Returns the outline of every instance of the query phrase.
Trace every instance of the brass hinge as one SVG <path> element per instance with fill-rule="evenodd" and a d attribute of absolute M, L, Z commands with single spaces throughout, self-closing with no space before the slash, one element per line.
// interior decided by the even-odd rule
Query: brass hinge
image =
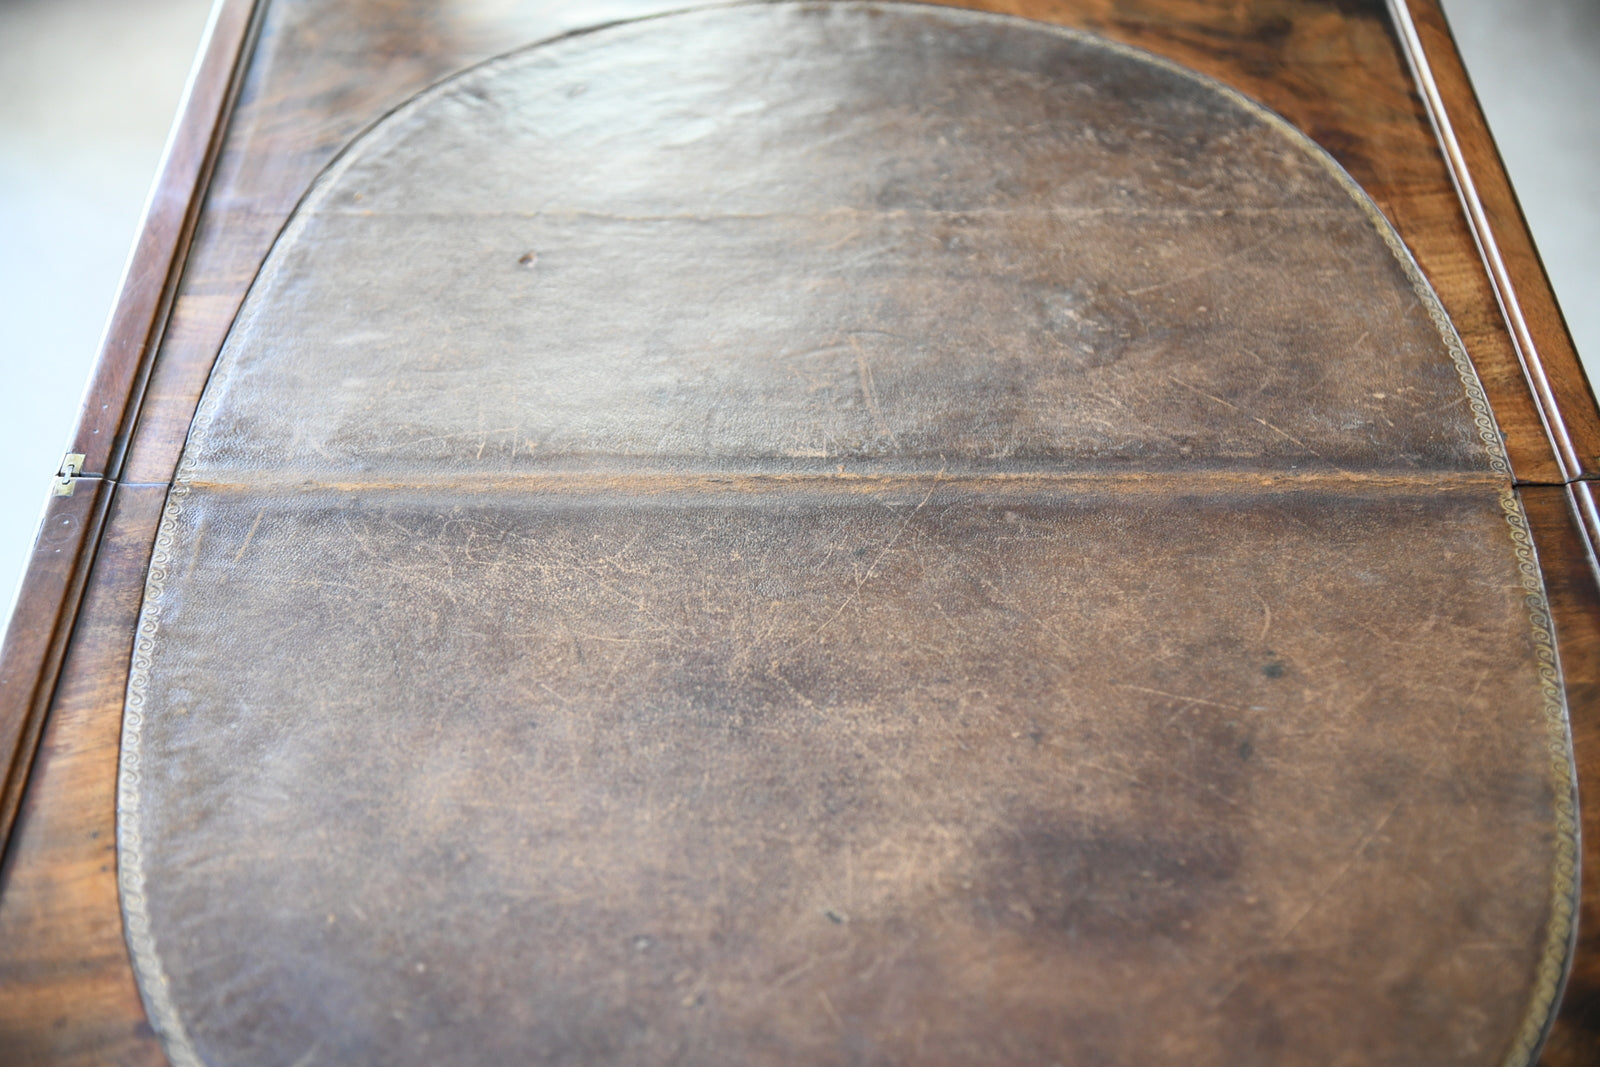
<path fill-rule="evenodd" d="M 53 484 L 53 494 L 57 496 L 71 496 L 74 492 L 76 482 L 81 475 L 86 458 L 85 454 L 69 453 L 64 457 Z"/>

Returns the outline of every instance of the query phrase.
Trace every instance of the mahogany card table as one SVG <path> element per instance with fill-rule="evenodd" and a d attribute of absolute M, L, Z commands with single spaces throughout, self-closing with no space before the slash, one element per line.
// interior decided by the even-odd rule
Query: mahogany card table
<path fill-rule="evenodd" d="M 1600 946 L 1579 801 L 1600 772 L 1600 600 L 1594 553 L 1600 417 L 1434 0 L 1050 0 L 695 3 L 690 0 L 220 0 L 0 659 L 0 1064 L 1362 1065 L 1600 1063 Z"/>

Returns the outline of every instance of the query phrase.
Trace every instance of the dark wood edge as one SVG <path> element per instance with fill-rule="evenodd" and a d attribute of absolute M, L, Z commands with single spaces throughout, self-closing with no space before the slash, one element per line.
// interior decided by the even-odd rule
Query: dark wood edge
<path fill-rule="evenodd" d="M 121 286 L 86 393 L 70 449 L 86 457 L 72 495 L 50 497 L 0 651 L 0 857 L 4 854 L 75 617 L 156 349 L 159 345 L 243 72 L 242 58 L 258 21 L 256 0 L 215 0 Z"/>
<path fill-rule="evenodd" d="M 26 781 L 89 570 L 90 557 L 112 497 L 112 485 L 94 477 L 76 480 L 71 496 L 53 495 L 47 503 L 17 598 L 0 657 L 0 858 L 18 812 Z"/>
<path fill-rule="evenodd" d="M 255 0 L 216 0 L 194 71 L 135 245 L 80 415 L 72 450 L 86 455 L 85 472 L 73 497 L 52 498 L 0 652 L 0 851 L 3 856 L 79 603 L 135 424 L 154 353 L 160 343 L 243 72 L 242 62 L 264 6 Z M 1600 478 L 1600 415 L 1457 50 L 1437 0 L 1389 0 L 1398 35 L 1439 140 L 1551 442 L 1569 485 L 1573 510 L 1586 537 L 1590 572 L 1600 575 L 1594 548 L 1600 544 L 1600 510 L 1587 477 Z M 84 516 L 66 543 L 46 543 L 51 521 L 76 506 Z"/>
<path fill-rule="evenodd" d="M 1600 412 L 1495 144 L 1438 0 L 1388 0 L 1399 40 L 1432 123 L 1522 367 L 1565 481 L 1600 476 Z"/>
<path fill-rule="evenodd" d="M 1600 503 L 1597 499 L 1594 482 L 1587 480 L 1581 480 L 1569 484 L 1568 489 L 1572 509 L 1579 529 L 1583 537 L 1590 570 L 1596 581 L 1600 585 L 1600 553 L 1596 550 L 1600 542 Z"/>
<path fill-rule="evenodd" d="M 143 223 L 123 275 L 120 294 L 107 325 L 98 360 L 83 402 L 70 451 L 85 455 L 83 471 L 116 480 L 137 417 L 139 405 L 171 308 L 243 73 L 241 59 L 256 26 L 256 0 L 216 0 L 156 180 L 146 205 Z"/>

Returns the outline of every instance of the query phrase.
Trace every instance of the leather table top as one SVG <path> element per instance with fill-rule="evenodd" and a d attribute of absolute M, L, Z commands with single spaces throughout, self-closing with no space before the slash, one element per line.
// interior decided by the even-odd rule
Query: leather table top
<path fill-rule="evenodd" d="M 322 176 L 276 244 L 226 344 L 194 423 L 157 542 L 130 680 L 119 807 L 120 885 L 140 989 L 173 1063 L 1312 1064 L 1525 1063 L 1547 1024 L 1572 938 L 1575 846 L 1571 757 L 1541 581 L 1491 414 L 1458 338 L 1398 237 L 1338 165 L 1286 123 L 1225 87 L 1133 49 L 1019 19 L 903 3 L 743 5 L 622 23 L 507 54 L 428 90 L 369 130 Z"/>

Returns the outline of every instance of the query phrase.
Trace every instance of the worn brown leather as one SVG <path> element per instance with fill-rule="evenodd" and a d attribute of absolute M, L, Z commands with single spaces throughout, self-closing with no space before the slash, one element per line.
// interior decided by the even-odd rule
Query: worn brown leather
<path fill-rule="evenodd" d="M 1138 52 L 1016 19 L 900 4 L 780 3 L 641 20 L 543 44 L 460 75 L 383 120 L 326 173 L 275 247 L 226 345 L 191 434 L 152 565 L 129 691 L 118 843 L 128 933 L 147 1006 L 175 1064 L 1328 1064 L 1527 1063 L 1541 1037 L 1566 960 L 1575 877 L 1570 756 L 1539 576 L 1490 416 L 1455 335 L 1393 232 L 1335 164 L 1284 123 L 1222 87 Z"/>

